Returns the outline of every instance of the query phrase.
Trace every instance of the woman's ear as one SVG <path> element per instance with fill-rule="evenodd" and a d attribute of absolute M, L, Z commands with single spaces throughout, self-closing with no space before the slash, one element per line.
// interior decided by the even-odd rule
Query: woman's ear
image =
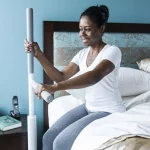
<path fill-rule="evenodd" d="M 105 29 L 105 25 L 102 25 L 100 28 L 100 32 L 103 33 L 104 33 Z"/>
<path fill-rule="evenodd" d="M 102 25 L 99 29 L 99 31 L 102 35 L 104 33 L 105 29 L 105 25 Z"/>

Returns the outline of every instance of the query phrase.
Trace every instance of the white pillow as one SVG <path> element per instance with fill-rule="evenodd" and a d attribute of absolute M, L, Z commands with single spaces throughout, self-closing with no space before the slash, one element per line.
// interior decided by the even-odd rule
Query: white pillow
<path fill-rule="evenodd" d="M 149 102 L 150 102 L 150 90 L 137 96 L 123 97 L 122 96 L 123 103 L 125 106 L 126 110 L 128 110 L 138 105 L 143 104 Z"/>
<path fill-rule="evenodd" d="M 67 96 L 62 96 L 55 99 L 50 103 L 48 105 L 48 111 L 49 123 L 49 127 L 50 127 L 63 115 L 70 110 L 84 103 L 82 102 L 84 101 L 79 100 L 75 98 L 71 95 L 65 95 Z"/>
<path fill-rule="evenodd" d="M 140 70 L 142 70 L 150 73 L 150 58 L 145 58 L 147 59 L 144 59 L 140 61 L 138 61 L 136 62 Z"/>
<path fill-rule="evenodd" d="M 122 97 L 123 96 L 129 96 L 138 95 L 143 93 L 149 90 L 150 90 L 150 74 L 141 70 L 125 67 L 120 67 L 119 76 L 119 89 Z"/>
<path fill-rule="evenodd" d="M 85 96 L 86 88 L 83 88 L 79 89 L 73 89 L 65 90 L 74 97 L 81 100 L 85 101 Z M 80 75 L 81 75 L 81 74 L 80 70 L 79 72 L 74 75 L 74 76 L 69 79 L 71 79 Z"/>

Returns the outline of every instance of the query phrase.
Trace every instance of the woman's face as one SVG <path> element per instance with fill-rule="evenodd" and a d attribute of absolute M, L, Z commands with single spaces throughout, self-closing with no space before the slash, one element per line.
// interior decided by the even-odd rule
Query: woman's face
<path fill-rule="evenodd" d="M 79 27 L 80 31 L 79 34 L 82 41 L 85 46 L 93 46 L 97 44 L 101 41 L 102 33 L 102 32 L 101 28 L 98 28 L 96 24 L 91 21 L 88 16 L 82 16 L 79 23 Z"/>

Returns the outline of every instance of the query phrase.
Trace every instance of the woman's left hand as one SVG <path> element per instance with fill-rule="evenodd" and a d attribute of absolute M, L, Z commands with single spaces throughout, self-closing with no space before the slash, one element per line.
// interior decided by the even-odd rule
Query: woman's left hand
<path fill-rule="evenodd" d="M 55 86 L 53 85 L 44 84 L 40 84 L 39 88 L 35 91 L 34 92 L 36 96 L 37 94 L 38 98 L 38 99 L 42 99 L 41 94 L 42 91 L 46 91 L 50 93 L 50 94 L 54 94 L 56 91 Z"/>

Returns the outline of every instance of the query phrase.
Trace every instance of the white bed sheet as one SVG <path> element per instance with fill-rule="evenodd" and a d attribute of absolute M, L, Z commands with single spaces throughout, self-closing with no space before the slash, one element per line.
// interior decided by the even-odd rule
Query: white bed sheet
<path fill-rule="evenodd" d="M 92 150 L 99 147 L 102 143 L 107 143 L 108 140 L 121 135 L 131 136 L 144 134 L 140 136 L 146 136 L 146 134 L 149 138 L 150 125 L 148 119 L 149 119 L 150 111 L 150 99 L 150 91 L 149 91 L 137 96 L 123 97 L 123 101 L 128 111 L 123 114 L 121 113 L 116 113 L 109 116 L 105 118 L 97 120 L 92 123 L 85 128 L 77 138 L 74 143 L 72 150 L 81 150 L 85 149 L 88 150 Z M 68 96 L 63 96 L 56 99 L 51 103 L 50 103 L 48 107 L 49 117 L 49 127 L 50 127 L 63 115 L 70 110 L 84 103 L 84 101 L 79 100 L 70 95 L 66 95 Z M 143 123 L 141 119 L 141 118 L 144 119 L 144 125 Z M 130 125 L 130 131 L 128 128 Z M 107 135 L 107 132 L 104 131 L 109 131 Z"/>
<path fill-rule="evenodd" d="M 129 110 L 124 113 L 115 113 L 108 116 L 107 117 L 96 120 L 83 129 L 79 135 L 76 139 L 73 145 L 71 150 L 94 150 L 96 149 L 109 140 L 113 138 L 118 137 L 124 135 L 131 135 L 136 136 L 134 135 L 144 136 L 148 138 L 150 138 L 150 118 L 149 120 L 150 112 L 150 102 L 146 102 L 148 103 L 141 104 Z"/>

